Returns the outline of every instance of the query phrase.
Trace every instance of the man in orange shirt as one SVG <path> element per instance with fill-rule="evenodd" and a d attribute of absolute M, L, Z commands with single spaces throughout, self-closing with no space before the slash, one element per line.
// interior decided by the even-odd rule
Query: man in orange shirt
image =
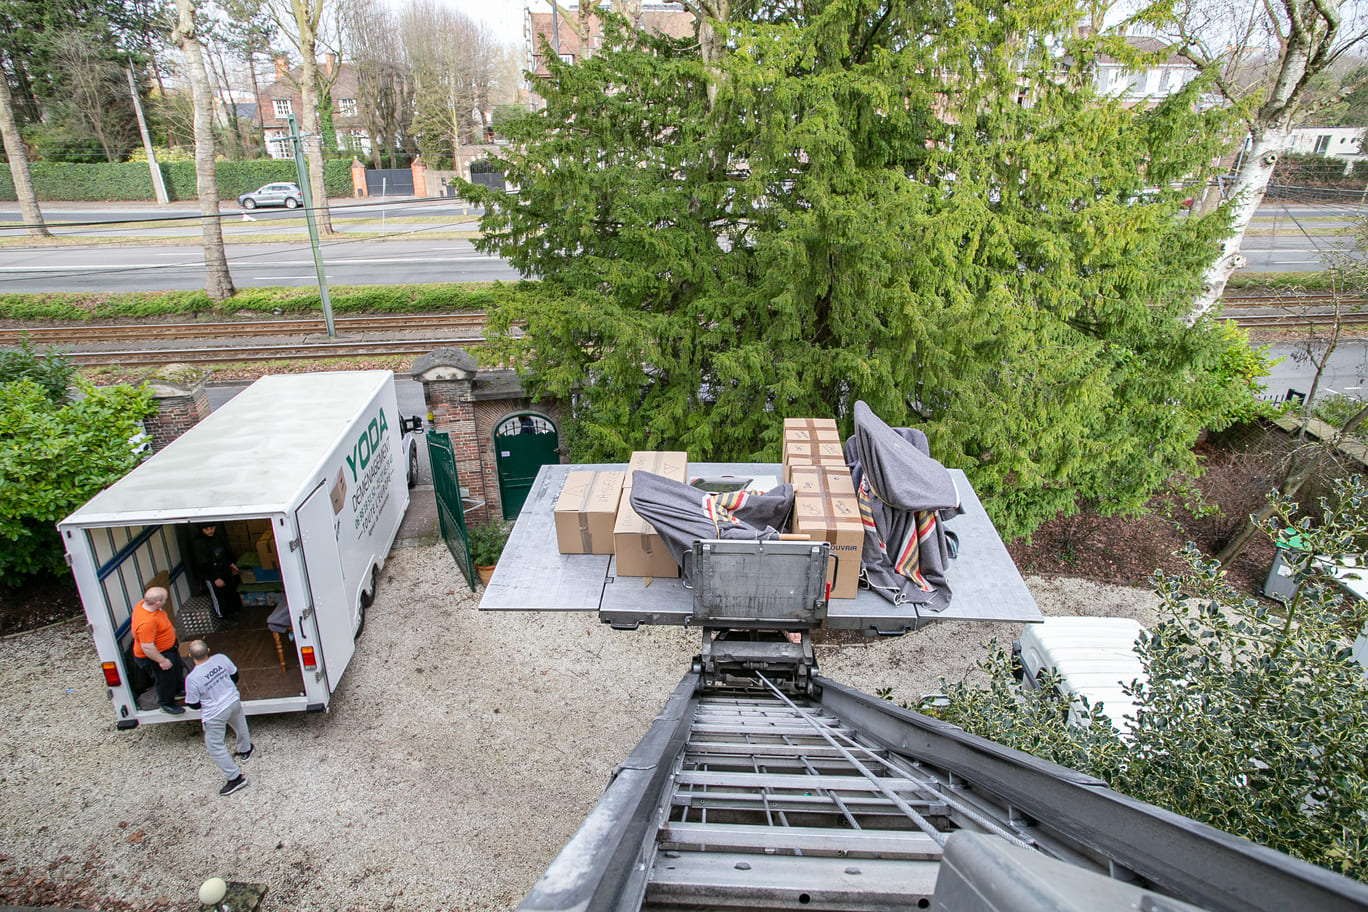
<path fill-rule="evenodd" d="M 184 713 L 186 709 L 175 702 L 178 695 L 184 693 L 184 668 L 178 651 L 176 631 L 164 609 L 169 595 L 166 589 L 154 586 L 145 590 L 143 599 L 134 606 L 130 620 L 135 661 L 149 676 L 154 678 L 161 711 L 175 716 Z"/>

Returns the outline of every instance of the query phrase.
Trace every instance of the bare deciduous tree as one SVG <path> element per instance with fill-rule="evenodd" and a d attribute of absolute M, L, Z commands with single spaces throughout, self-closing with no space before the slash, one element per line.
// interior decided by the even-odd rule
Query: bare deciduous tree
<path fill-rule="evenodd" d="M 117 162 L 136 143 L 137 127 L 126 89 L 123 66 L 110 58 L 106 49 L 98 44 L 94 33 L 79 28 L 61 32 L 54 42 L 54 63 L 61 72 L 68 96 L 65 100 L 99 144 L 108 162 Z"/>
<path fill-rule="evenodd" d="M 478 143 L 488 125 L 494 94 L 499 88 L 502 51 L 489 30 L 464 15 L 433 3 L 419 1 L 407 8 L 401 18 L 401 36 L 415 84 L 415 124 L 423 151 L 449 148 L 456 169 L 463 168 L 462 147 L 470 143 Z"/>
<path fill-rule="evenodd" d="M 200 207 L 206 275 L 206 292 L 211 299 L 220 300 L 232 297 L 235 291 L 226 260 L 221 226 L 217 183 L 214 169 L 215 147 L 212 126 L 212 96 L 202 50 L 196 31 L 196 12 L 193 0 L 176 0 L 177 19 L 172 38 L 180 48 L 184 58 L 194 106 L 195 162 L 197 193 Z"/>
<path fill-rule="evenodd" d="M 389 9 L 360 0 L 344 0 L 339 13 L 358 84 L 358 113 L 371 141 L 371 159 L 376 168 L 384 167 L 384 159 L 388 157 L 390 167 L 396 167 L 399 151 L 413 151 L 412 123 L 414 118 L 414 80 L 406 57 L 398 20 Z M 432 27 L 439 30 L 443 23 L 435 22 Z M 423 38 L 440 39 L 440 34 Z"/>
<path fill-rule="evenodd" d="M 300 88 L 301 96 L 301 128 L 311 194 L 318 229 L 325 234 L 333 234 L 323 177 L 323 162 L 318 103 L 319 96 L 317 54 L 320 28 L 324 10 L 324 0 L 279 0 L 275 8 L 277 25 L 293 43 L 301 58 Z"/>

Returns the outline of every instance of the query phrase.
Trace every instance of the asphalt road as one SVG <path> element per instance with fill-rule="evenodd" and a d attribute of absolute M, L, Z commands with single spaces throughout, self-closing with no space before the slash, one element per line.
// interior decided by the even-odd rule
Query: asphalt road
<path fill-rule="evenodd" d="M 1322 376 L 1318 397 L 1339 393 L 1361 400 L 1368 398 L 1368 342 L 1353 341 L 1340 344 L 1332 355 Z M 1263 381 L 1265 389 L 1271 394 L 1282 395 L 1289 389 L 1308 393 L 1316 371 L 1305 345 L 1293 344 L 1276 344 L 1269 346 L 1270 355 L 1281 360 Z M 1318 359 L 1323 351 L 1317 348 L 1314 353 Z"/>
<path fill-rule="evenodd" d="M 44 216 L 55 235 L 100 241 L 87 246 L 47 247 L 12 246 L 0 248 L 0 286 L 14 292 L 120 292 L 199 289 L 204 285 L 198 209 L 184 204 L 47 204 Z M 332 284 L 373 284 L 513 280 L 521 277 L 501 259 L 477 254 L 467 240 L 450 239 L 453 234 L 469 236 L 478 230 L 478 210 L 459 200 L 398 198 L 334 201 L 329 210 L 339 235 L 323 242 L 326 279 Z M 303 215 L 297 210 L 259 209 L 249 213 L 226 204 L 222 221 L 233 280 L 238 287 L 315 285 L 314 268 Z M 1312 271 L 1325 268 L 1327 251 L 1343 250 L 1348 241 L 1339 233 L 1365 213 L 1358 206 L 1272 202 L 1263 205 L 1242 245 L 1247 271 Z M 19 237 L 20 217 L 16 203 L 0 203 L 0 239 Z"/>
<path fill-rule="evenodd" d="M 203 289 L 205 274 L 201 248 L 186 246 L 150 246 L 130 247 L 104 245 L 87 247 L 0 248 L 0 286 L 11 292 L 120 292 Z M 341 238 L 327 242 L 321 247 L 327 281 L 332 285 L 513 281 L 521 275 L 500 258 L 477 253 L 469 240 L 382 240 Z M 306 240 L 299 243 L 226 245 L 230 272 L 236 287 L 309 286 L 316 284 L 314 261 Z"/>

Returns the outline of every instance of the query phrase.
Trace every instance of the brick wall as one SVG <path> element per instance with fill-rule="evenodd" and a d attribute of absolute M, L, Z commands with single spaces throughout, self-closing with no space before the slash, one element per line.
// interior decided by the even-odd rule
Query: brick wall
<path fill-rule="evenodd" d="M 560 427 L 562 410 L 557 403 L 532 403 L 524 396 L 514 394 L 504 398 L 487 398 L 475 399 L 475 371 L 472 363 L 464 362 L 458 353 L 447 353 L 436 367 L 415 364 L 414 376 L 422 381 L 433 430 L 450 435 L 460 482 L 472 499 L 483 502 L 483 508 L 467 514 L 467 523 L 500 518 L 502 514 L 494 436 L 494 429 L 511 414 L 530 411 L 545 415 Z M 480 390 L 483 398 L 491 395 L 487 386 Z M 449 362 L 459 362 L 451 370 Z"/>
<path fill-rule="evenodd" d="M 149 377 L 148 384 L 152 392 L 157 411 L 143 421 L 144 427 L 150 438 L 153 452 L 159 451 L 211 413 L 206 390 L 207 374 L 181 365 L 173 365 Z"/>

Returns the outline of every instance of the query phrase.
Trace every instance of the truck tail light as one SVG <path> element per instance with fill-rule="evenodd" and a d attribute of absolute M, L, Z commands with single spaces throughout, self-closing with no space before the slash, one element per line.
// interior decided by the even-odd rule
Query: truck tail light
<path fill-rule="evenodd" d="M 301 656 L 304 667 L 308 669 L 314 669 L 316 666 L 314 647 L 310 646 L 305 646 L 301 648 Z"/>
<path fill-rule="evenodd" d="M 116 687 L 120 685 L 121 681 L 117 665 L 113 662 L 103 662 L 101 666 L 106 684 L 111 687 Z"/>

